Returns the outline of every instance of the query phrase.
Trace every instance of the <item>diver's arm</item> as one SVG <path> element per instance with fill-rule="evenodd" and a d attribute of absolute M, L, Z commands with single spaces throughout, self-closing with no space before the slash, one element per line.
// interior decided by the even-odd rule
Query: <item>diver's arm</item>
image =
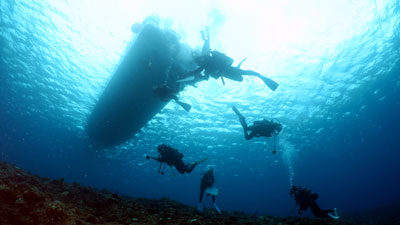
<path fill-rule="evenodd" d="M 155 158 L 157 157 L 148 156 L 147 154 L 146 158 L 147 160 L 152 159 L 157 161 L 161 163 L 161 158 L 159 157 Z"/>
<path fill-rule="evenodd" d="M 203 202 L 202 201 L 203 196 L 204 192 L 203 188 L 202 190 L 201 188 L 199 198 L 199 203 Z"/>
<path fill-rule="evenodd" d="M 231 71 L 232 70 L 233 70 L 241 75 L 253 76 L 257 77 L 263 81 L 265 85 L 269 87 L 272 91 L 275 91 L 279 85 L 278 83 L 271 79 L 266 77 L 255 71 L 251 70 L 243 70 L 239 68 L 241 62 L 238 67 L 232 67 Z"/>

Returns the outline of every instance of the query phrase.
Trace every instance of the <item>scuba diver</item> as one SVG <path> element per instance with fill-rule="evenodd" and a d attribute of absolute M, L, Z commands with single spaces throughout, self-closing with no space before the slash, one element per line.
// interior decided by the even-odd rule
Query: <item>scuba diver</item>
<path fill-rule="evenodd" d="M 176 149 L 170 146 L 165 144 L 157 145 L 157 149 L 159 153 L 159 156 L 157 157 L 146 156 L 146 159 L 152 159 L 157 161 L 160 162 L 159 173 L 164 174 L 165 164 L 169 165 L 172 169 L 172 165 L 173 166 L 177 169 L 179 173 L 183 174 L 192 172 L 195 167 L 200 163 L 208 159 L 206 158 L 204 159 L 193 163 L 191 164 L 185 164 L 182 159 L 185 156 Z"/>
<path fill-rule="evenodd" d="M 197 57 L 196 61 L 199 66 L 199 68 L 186 74 L 183 79 L 177 81 L 180 82 L 185 82 L 189 81 L 196 82 L 204 80 L 208 80 L 209 76 L 213 77 L 215 79 L 221 78 L 223 84 L 225 84 L 224 77 L 236 81 L 243 81 L 243 75 L 254 76 L 259 78 L 273 91 L 277 89 L 278 83 L 252 70 L 244 70 L 240 68 L 241 64 L 247 59 L 242 60 L 236 67 L 232 66 L 234 61 L 233 59 L 218 51 L 210 49 L 210 44 L 209 35 L 207 29 L 207 35 L 203 30 L 201 33 L 204 43 L 201 56 Z"/>
<path fill-rule="evenodd" d="M 200 213 L 203 209 L 202 199 L 205 192 L 209 198 L 210 194 L 211 195 L 214 208 L 216 209 L 219 214 L 221 214 L 221 212 L 215 202 L 216 195 L 218 195 L 218 189 L 214 187 L 212 187 L 215 181 L 213 174 L 213 169 L 211 168 L 206 172 L 204 173 L 201 179 L 200 190 L 199 203 L 197 208 Z"/>
<path fill-rule="evenodd" d="M 304 187 L 298 186 L 292 186 L 290 190 L 290 195 L 293 195 L 295 199 L 296 203 L 296 205 L 300 206 L 299 211 L 298 209 L 298 214 L 301 215 L 302 211 L 306 211 L 309 206 L 311 210 L 314 215 L 315 216 L 321 218 L 330 217 L 336 220 L 340 218 L 337 214 L 336 208 L 332 209 L 323 210 L 317 205 L 316 200 L 317 200 L 319 196 L 315 193 L 311 191 L 311 190 Z"/>
<path fill-rule="evenodd" d="M 276 151 L 276 141 L 275 139 L 282 129 L 282 125 L 278 122 L 275 122 L 271 120 L 267 120 L 265 119 L 258 121 L 254 121 L 252 126 L 248 126 L 245 120 L 245 118 L 238 110 L 235 106 L 232 106 L 232 109 L 236 114 L 239 118 L 239 120 L 242 126 L 244 131 L 244 135 L 246 140 L 252 139 L 254 137 L 258 137 L 263 136 L 268 138 L 273 136 L 274 138 L 274 145 L 273 152 L 275 155 Z"/>
<path fill-rule="evenodd" d="M 189 112 L 191 108 L 191 105 L 180 101 L 179 100 L 177 96 L 180 90 L 179 91 L 179 86 L 178 88 L 174 88 L 165 84 L 160 84 L 162 85 L 154 86 L 153 89 L 153 93 L 159 97 L 161 101 L 166 102 L 172 99 L 174 99 L 176 103 L 180 105 L 185 111 Z"/>

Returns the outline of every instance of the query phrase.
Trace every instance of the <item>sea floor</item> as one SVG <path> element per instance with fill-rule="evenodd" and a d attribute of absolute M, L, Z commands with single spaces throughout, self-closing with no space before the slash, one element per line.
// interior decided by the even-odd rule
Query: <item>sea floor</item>
<path fill-rule="evenodd" d="M 245 224 L 250 225 L 257 224 L 276 225 L 292 224 L 290 225 L 312 224 L 385 224 L 381 222 L 367 221 L 360 222 L 354 221 L 336 221 L 329 219 L 319 219 L 295 217 L 278 217 L 253 215 L 237 212 L 229 212 L 223 211 L 221 215 L 214 210 L 208 209 L 200 213 L 192 206 L 188 206 L 172 200 L 165 198 L 159 200 L 135 198 L 121 196 L 106 190 L 99 190 L 89 187 L 84 187 L 76 183 L 68 183 L 63 180 L 52 180 L 34 175 L 14 166 L 0 161 L 0 224 L 22 225 L 27 224 L 55 224 L 60 225 L 107 224 L 111 225 L 122 224 L 172 224 L 176 225 L 183 224 L 199 225 L 204 224 Z"/>

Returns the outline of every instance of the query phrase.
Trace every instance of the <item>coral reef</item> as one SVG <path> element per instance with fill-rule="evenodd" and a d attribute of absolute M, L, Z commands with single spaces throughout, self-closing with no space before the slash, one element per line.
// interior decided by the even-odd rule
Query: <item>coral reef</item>
<path fill-rule="evenodd" d="M 52 224 L 65 225 L 106 224 L 110 225 L 123 224 L 172 224 L 176 225 L 183 224 L 199 225 L 208 224 L 277 224 L 281 225 L 288 224 L 294 225 L 307 224 L 351 224 L 337 221 L 294 217 L 288 217 L 284 218 L 267 216 L 258 216 L 235 212 L 225 212 L 221 215 L 217 214 L 215 210 L 206 210 L 202 213 L 198 213 L 195 207 L 184 205 L 175 201 L 164 198 L 159 200 L 144 199 L 121 196 L 105 190 L 100 191 L 89 187 L 83 187 L 76 183 L 68 183 L 63 180 L 51 180 L 30 174 L 15 166 L 0 162 L 0 224 L 14 224 L 18 225 L 31 224 Z"/>

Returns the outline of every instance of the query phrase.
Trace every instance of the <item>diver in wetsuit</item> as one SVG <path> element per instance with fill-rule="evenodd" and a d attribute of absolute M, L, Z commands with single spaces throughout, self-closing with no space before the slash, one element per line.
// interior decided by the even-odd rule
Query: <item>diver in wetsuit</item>
<path fill-rule="evenodd" d="M 209 169 L 205 174 L 204 172 L 202 179 L 201 177 L 200 192 L 199 200 L 200 204 L 202 202 L 202 198 L 205 190 L 213 185 L 215 181 L 213 174 L 213 169 Z M 212 199 L 213 203 L 215 203 L 215 197 L 213 194 Z"/>
<path fill-rule="evenodd" d="M 211 195 L 213 204 L 218 213 L 221 214 L 221 212 L 217 206 L 215 202 L 215 198 L 218 193 L 218 189 L 214 188 L 215 189 L 211 189 L 215 181 L 213 174 L 213 169 L 211 168 L 205 173 L 203 175 L 201 179 L 200 188 L 200 194 L 199 199 L 198 210 L 201 211 L 203 210 L 202 199 L 205 192 L 207 193 L 207 197 Z"/>
<path fill-rule="evenodd" d="M 221 78 L 224 85 L 224 77 L 236 81 L 243 81 L 243 75 L 255 76 L 263 80 L 263 81 L 270 89 L 274 91 L 279 86 L 276 82 L 268 78 L 263 76 L 259 73 L 252 70 L 246 70 L 240 69 L 241 64 L 245 61 L 245 59 L 240 62 L 236 67 L 232 66 L 234 60 L 223 53 L 215 50 L 211 51 L 210 46 L 209 34 L 205 35 L 205 33 L 201 32 L 204 43 L 201 56 L 196 58 L 199 68 L 184 75 L 184 78 L 177 82 L 189 81 L 193 83 L 204 80 L 208 80 L 209 76 L 213 77 L 215 79 Z M 192 77 L 192 80 L 188 79 L 188 77 Z"/>
<path fill-rule="evenodd" d="M 162 144 L 157 147 L 159 153 L 159 157 L 152 157 L 147 155 L 145 159 L 152 159 L 157 161 L 160 162 L 159 173 L 164 174 L 165 164 L 166 164 L 172 167 L 173 166 L 177 169 L 179 173 L 183 174 L 192 172 L 195 167 L 200 163 L 206 160 L 207 158 L 191 164 L 185 164 L 182 159 L 185 156 L 176 149 L 168 145 Z"/>
<path fill-rule="evenodd" d="M 162 84 L 153 87 L 153 93 L 160 98 L 161 101 L 166 102 L 172 99 L 174 99 L 176 103 L 180 105 L 185 111 L 189 112 L 191 108 L 191 105 L 183 102 L 179 100 L 177 96 L 180 90 L 179 91 L 179 86 L 178 86 L 175 88 L 166 84 Z"/>
<path fill-rule="evenodd" d="M 244 131 L 244 135 L 246 140 L 252 139 L 254 137 L 258 137 L 263 136 L 268 138 L 273 136 L 274 138 L 274 148 L 273 153 L 277 152 L 276 151 L 275 141 L 275 137 L 279 134 L 282 129 L 282 125 L 280 123 L 265 119 L 257 121 L 254 121 L 252 126 L 248 126 L 245 120 L 245 118 L 238 110 L 234 105 L 232 109 L 236 114 L 239 118 L 239 120 L 242 126 Z"/>
<path fill-rule="evenodd" d="M 332 209 L 323 210 L 317 205 L 316 201 L 318 198 L 318 194 L 317 194 L 313 192 L 309 189 L 299 186 L 292 186 L 290 190 L 290 194 L 291 196 L 292 194 L 295 199 L 296 203 L 300 207 L 297 213 L 301 215 L 302 211 L 306 211 L 308 207 L 309 207 L 314 215 L 315 216 L 321 218 L 330 217 L 334 219 L 338 219 L 341 218 L 337 215 L 336 208 Z"/>

